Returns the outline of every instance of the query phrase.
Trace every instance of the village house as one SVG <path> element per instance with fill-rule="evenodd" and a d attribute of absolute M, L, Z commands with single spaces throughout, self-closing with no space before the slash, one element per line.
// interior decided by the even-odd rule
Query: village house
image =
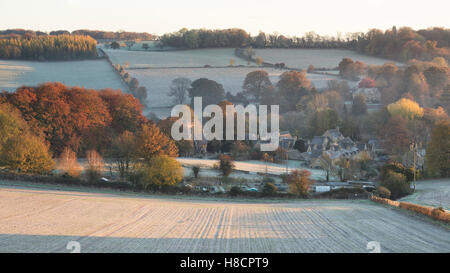
<path fill-rule="evenodd" d="M 368 149 L 366 143 L 356 143 L 348 137 L 344 137 L 340 131 L 338 126 L 337 128 L 328 130 L 321 136 L 315 136 L 307 145 L 308 147 L 306 152 L 302 153 L 302 158 L 308 163 L 309 167 L 314 168 L 322 168 L 324 163 L 323 157 L 325 156 L 333 162 L 335 162 L 343 158 L 353 158 L 357 155 L 362 151 L 367 151 Z"/>

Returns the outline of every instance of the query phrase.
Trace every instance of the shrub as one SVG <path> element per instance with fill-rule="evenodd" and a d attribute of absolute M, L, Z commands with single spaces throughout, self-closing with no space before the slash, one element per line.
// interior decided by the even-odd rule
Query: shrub
<path fill-rule="evenodd" d="M 432 208 L 419 205 L 411 203 L 405 202 L 400 202 L 399 207 L 405 209 L 416 212 L 426 215 L 431 216 L 432 214 Z"/>
<path fill-rule="evenodd" d="M 58 161 L 58 165 L 57 168 L 60 174 L 65 175 L 67 175 L 73 177 L 79 177 L 81 172 L 81 167 L 78 162 L 77 159 L 76 155 L 73 151 L 66 147 L 63 151 Z"/>
<path fill-rule="evenodd" d="M 221 154 L 219 157 L 219 168 L 223 175 L 225 177 L 229 176 L 232 172 L 234 168 L 234 164 L 232 159 L 230 156 Z"/>
<path fill-rule="evenodd" d="M 48 148 L 39 137 L 27 134 L 19 134 L 8 139 L 4 144 L 0 154 L 0 164 L 11 170 L 27 173 L 42 174 L 48 174 L 54 169 L 54 163 L 50 155 Z"/>
<path fill-rule="evenodd" d="M 231 196 L 236 196 L 240 194 L 241 193 L 241 189 L 239 187 L 235 186 L 234 186 L 230 189 L 229 194 Z"/>
<path fill-rule="evenodd" d="M 399 207 L 400 203 L 401 202 L 396 201 L 392 201 L 392 200 L 375 196 L 372 196 L 371 199 L 373 201 L 384 204 L 389 205 L 396 207 Z"/>
<path fill-rule="evenodd" d="M 272 183 L 272 185 L 275 181 L 275 179 L 271 177 L 264 177 L 262 181 L 264 183 Z"/>
<path fill-rule="evenodd" d="M 87 152 L 87 168 L 85 172 L 85 174 L 87 182 L 91 183 L 98 182 L 102 175 L 104 164 L 103 159 L 95 150 L 91 150 Z"/>
<path fill-rule="evenodd" d="M 200 169 L 200 167 L 198 166 L 193 166 L 192 169 L 193 173 L 195 178 L 198 178 L 199 173 Z"/>
<path fill-rule="evenodd" d="M 289 183 L 290 192 L 299 196 L 303 197 L 307 197 L 309 192 L 309 187 L 314 182 L 310 180 L 309 177 L 311 174 L 309 171 L 305 170 L 297 171 L 299 170 L 295 170 L 288 175 L 284 177 L 285 182 Z"/>
<path fill-rule="evenodd" d="M 381 187 L 382 186 L 386 188 L 391 192 L 391 196 L 393 200 L 400 198 L 409 194 L 411 190 L 409 182 L 407 182 L 406 178 L 403 174 L 394 172 L 390 170 L 389 170 L 384 173 L 381 183 Z"/>
<path fill-rule="evenodd" d="M 264 184 L 263 190 L 262 192 L 264 196 L 271 196 L 277 193 L 278 192 L 278 188 L 272 183 L 268 182 Z"/>
<path fill-rule="evenodd" d="M 391 194 L 391 191 L 385 187 L 381 186 L 380 185 L 377 189 L 377 192 L 375 193 L 379 194 L 377 195 L 383 198 L 390 198 Z"/>
<path fill-rule="evenodd" d="M 180 164 L 173 158 L 163 155 L 161 156 L 157 156 L 151 159 L 147 164 L 143 166 L 139 172 L 141 173 L 139 180 L 142 185 L 146 188 L 156 187 L 160 189 L 164 186 L 169 186 L 174 185 L 182 181 L 183 175 L 183 170 Z"/>
<path fill-rule="evenodd" d="M 431 216 L 435 219 L 443 221 L 450 222 L 450 213 L 447 212 L 441 207 L 437 208 L 432 209 L 431 214 Z"/>

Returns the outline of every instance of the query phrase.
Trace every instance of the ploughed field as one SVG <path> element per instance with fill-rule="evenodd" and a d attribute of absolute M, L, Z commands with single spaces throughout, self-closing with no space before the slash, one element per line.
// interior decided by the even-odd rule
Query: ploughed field
<path fill-rule="evenodd" d="M 45 62 L 27 61 L 5 60 L 0 60 L 0 90 L 15 91 L 19 87 L 25 85 L 33 86 L 47 82 L 60 82 L 70 86 L 83 86 L 87 88 L 99 89 L 108 88 L 126 90 L 120 78 L 114 71 L 110 64 L 105 60 L 92 60 L 60 62 Z"/>
<path fill-rule="evenodd" d="M 83 192 L 66 189 L 52 190 L 44 186 L 38 187 L 27 184 L 1 182 L 0 192 L 0 252 L 70 252 L 66 247 L 69 241 L 80 242 L 82 252 L 353 252 L 367 252 L 367 242 L 379 241 L 382 252 L 450 252 L 450 229 L 400 211 L 365 201 L 308 200 L 288 201 L 247 200 L 247 202 L 225 200 L 154 197 L 128 193 L 118 194 L 106 191 Z"/>

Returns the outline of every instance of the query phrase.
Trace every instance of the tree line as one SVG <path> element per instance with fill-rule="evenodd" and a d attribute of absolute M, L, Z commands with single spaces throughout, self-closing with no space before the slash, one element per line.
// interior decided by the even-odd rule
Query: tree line
<path fill-rule="evenodd" d="M 21 87 L 13 93 L 0 93 L 0 166 L 2 170 L 11 172 L 49 175 L 56 169 L 60 175 L 89 182 L 98 182 L 104 171 L 103 157 L 107 157 L 117 171 L 121 180 L 130 182 L 139 187 L 148 187 L 170 185 L 180 182 L 183 174 L 181 166 L 172 158 L 178 156 L 178 149 L 173 140 L 161 131 L 157 125 L 142 115 L 142 107 L 137 99 L 118 90 L 105 89 L 101 90 L 94 90 L 75 87 L 68 87 L 60 83 L 47 83 L 32 87 Z M 77 160 L 79 156 L 87 158 L 87 166 L 82 178 L 80 177 L 82 169 Z"/>
<path fill-rule="evenodd" d="M 66 30 L 59 30 L 51 31 L 48 33 L 40 31 L 27 30 L 23 29 L 10 29 L 6 30 L 0 30 L 0 38 L 17 38 L 19 37 L 30 38 L 38 36 L 57 35 L 83 35 L 90 36 L 96 40 L 134 40 L 138 39 L 143 40 L 151 40 L 155 38 L 155 36 L 151 34 L 144 32 L 134 32 L 118 31 L 114 32 L 110 31 L 90 30 L 83 29 L 77 30 L 70 32 Z"/>
<path fill-rule="evenodd" d="M 12 38 L 0 39 L 0 59 L 7 59 L 34 60 L 44 61 L 61 60 L 67 60 L 90 59 L 97 57 L 96 42 L 94 39 L 88 36 L 78 35 L 60 35 L 56 36 L 38 35 L 40 36 L 28 37 L 23 36 Z"/>
<path fill-rule="evenodd" d="M 414 59 L 423 60 L 430 60 L 436 57 L 443 57 L 448 60 L 450 59 L 450 29 L 440 28 L 436 28 L 424 29 L 416 31 L 407 27 L 398 28 L 394 27 L 390 30 L 382 31 L 374 28 L 366 33 L 349 33 L 342 37 L 322 36 L 312 32 L 308 32 L 302 37 L 289 37 L 275 33 L 273 34 L 268 34 L 261 32 L 256 36 L 252 36 L 244 30 L 235 28 L 231 29 L 217 30 L 195 29 L 189 30 L 185 28 L 177 32 L 163 35 L 160 39 L 163 45 L 176 47 L 193 49 L 198 48 L 231 47 L 276 48 L 336 48 L 351 49 L 365 54 L 387 58 L 402 61 L 406 61 Z"/>

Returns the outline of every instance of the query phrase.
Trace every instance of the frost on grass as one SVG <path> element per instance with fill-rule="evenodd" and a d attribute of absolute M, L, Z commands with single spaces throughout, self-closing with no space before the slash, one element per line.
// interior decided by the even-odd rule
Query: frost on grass
<path fill-rule="evenodd" d="M 0 252 L 68 252 L 66 246 L 69 241 L 76 241 L 80 243 L 82 252 L 223 252 L 227 253 L 240 252 L 368 252 L 366 246 L 369 241 L 381 242 L 381 252 L 450 252 L 450 231 L 444 227 L 438 226 L 401 212 L 364 201 L 347 201 L 305 200 L 284 202 L 256 201 L 220 201 L 212 199 L 179 199 L 148 197 L 130 194 L 115 195 L 110 193 L 89 193 L 1 186 L 0 191 Z"/>

